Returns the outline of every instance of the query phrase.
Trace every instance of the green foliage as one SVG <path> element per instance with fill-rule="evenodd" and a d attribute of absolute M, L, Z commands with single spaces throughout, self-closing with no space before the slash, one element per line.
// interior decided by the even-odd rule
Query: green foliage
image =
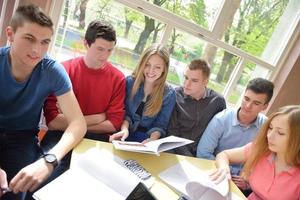
<path fill-rule="evenodd" d="M 260 56 L 268 42 L 289 0 L 246 0 L 242 2 L 239 11 L 238 23 L 233 24 L 230 30 L 230 40 L 232 44 L 256 56 Z"/>
<path fill-rule="evenodd" d="M 180 82 L 178 74 L 173 72 L 169 71 L 167 76 L 167 80 L 168 82 L 176 85 L 180 85 Z"/>
<path fill-rule="evenodd" d="M 206 12 L 205 5 L 203 0 L 193 0 L 189 5 L 189 18 L 191 19 L 197 24 L 205 28 L 208 28 L 208 23 L 206 17 L 207 13 Z"/>

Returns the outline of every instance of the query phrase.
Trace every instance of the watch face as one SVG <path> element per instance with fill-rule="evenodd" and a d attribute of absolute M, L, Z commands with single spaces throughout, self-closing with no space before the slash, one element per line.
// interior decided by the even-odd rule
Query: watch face
<path fill-rule="evenodd" d="M 47 162 L 52 163 L 56 161 L 56 156 L 52 154 L 46 154 L 45 157 L 44 157 Z"/>

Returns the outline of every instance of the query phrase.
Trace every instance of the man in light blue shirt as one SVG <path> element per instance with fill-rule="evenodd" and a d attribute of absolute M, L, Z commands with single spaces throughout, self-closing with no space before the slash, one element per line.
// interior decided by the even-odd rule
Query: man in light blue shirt
<path fill-rule="evenodd" d="M 258 133 L 261 126 L 266 121 L 266 116 L 260 113 L 262 111 L 267 108 L 268 104 L 272 97 L 274 87 L 273 83 L 265 79 L 259 78 L 255 78 L 248 83 L 244 95 L 241 106 L 238 110 L 226 109 L 214 116 L 214 117 L 210 122 L 205 130 L 197 148 L 197 157 L 214 160 L 216 155 L 221 151 L 242 146 L 252 141 Z M 233 176 L 233 181 L 242 189 L 246 188 L 239 175 L 243 165 L 231 165 L 231 173 Z"/>

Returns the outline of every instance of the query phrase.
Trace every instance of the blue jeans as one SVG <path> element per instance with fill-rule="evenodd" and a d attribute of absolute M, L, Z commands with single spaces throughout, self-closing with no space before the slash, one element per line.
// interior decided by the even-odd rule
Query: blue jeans
<path fill-rule="evenodd" d="M 8 183 L 22 168 L 36 161 L 41 156 L 42 152 L 39 146 L 37 136 L 38 131 L 33 130 L 13 131 L 9 131 L 0 129 L 0 165 L 2 169 L 4 169 L 7 174 Z M 20 193 L 16 194 L 9 192 L 4 195 L 0 200 L 23 200 L 25 197 L 25 193 Z"/>

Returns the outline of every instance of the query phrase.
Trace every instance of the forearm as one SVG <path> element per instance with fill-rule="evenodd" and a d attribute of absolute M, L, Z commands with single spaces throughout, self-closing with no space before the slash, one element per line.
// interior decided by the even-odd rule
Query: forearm
<path fill-rule="evenodd" d="M 229 161 L 228 155 L 224 152 L 226 151 L 222 151 L 221 153 L 217 154 L 216 159 L 216 164 L 217 168 L 222 168 L 228 170 L 228 172 L 230 172 Z"/>
<path fill-rule="evenodd" d="M 85 120 L 80 109 L 79 105 L 73 92 L 74 91 L 70 91 L 60 96 L 56 96 L 61 110 L 68 123 L 68 125 L 61 139 L 60 140 L 49 152 L 55 154 L 58 160 L 60 160 L 73 148 L 79 143 L 85 134 L 87 129 Z"/>
<path fill-rule="evenodd" d="M 55 119 L 54 119 L 47 125 L 49 130 L 59 130 L 63 131 L 66 130 L 67 126 L 68 128 L 68 124 L 67 120 L 63 114 L 58 114 Z"/>
<path fill-rule="evenodd" d="M 106 114 L 104 113 L 99 113 L 101 114 L 86 115 L 84 116 L 86 123 L 88 127 L 90 126 L 97 125 L 105 121 L 106 119 Z"/>
<path fill-rule="evenodd" d="M 71 122 L 70 123 L 59 142 L 48 152 L 51 153 L 55 154 L 58 160 L 60 160 L 72 149 L 81 141 L 84 136 L 86 132 L 86 125 L 84 120 L 82 116 L 82 118 L 79 118 Z"/>
<path fill-rule="evenodd" d="M 218 144 L 216 144 L 211 140 L 207 140 L 206 136 L 208 135 L 206 134 L 207 135 L 203 135 L 197 147 L 197 157 L 206 159 L 215 160 L 215 156 L 214 153 L 215 149 Z"/>
<path fill-rule="evenodd" d="M 101 134 L 112 133 L 117 131 L 113 124 L 108 120 L 106 120 L 98 124 L 87 126 L 87 130 L 91 132 Z"/>
<path fill-rule="evenodd" d="M 68 127 L 68 123 L 67 120 L 63 114 L 58 114 L 56 118 L 51 121 L 48 125 L 48 129 L 51 130 L 59 130 L 64 131 Z M 86 123 L 88 127 L 90 126 L 97 125 L 104 121 L 105 121 L 106 118 L 105 113 L 101 113 L 101 114 L 88 115 L 84 116 Z"/>
<path fill-rule="evenodd" d="M 129 122 L 126 120 L 124 120 L 121 126 L 121 131 L 124 130 L 128 130 L 129 128 Z"/>

